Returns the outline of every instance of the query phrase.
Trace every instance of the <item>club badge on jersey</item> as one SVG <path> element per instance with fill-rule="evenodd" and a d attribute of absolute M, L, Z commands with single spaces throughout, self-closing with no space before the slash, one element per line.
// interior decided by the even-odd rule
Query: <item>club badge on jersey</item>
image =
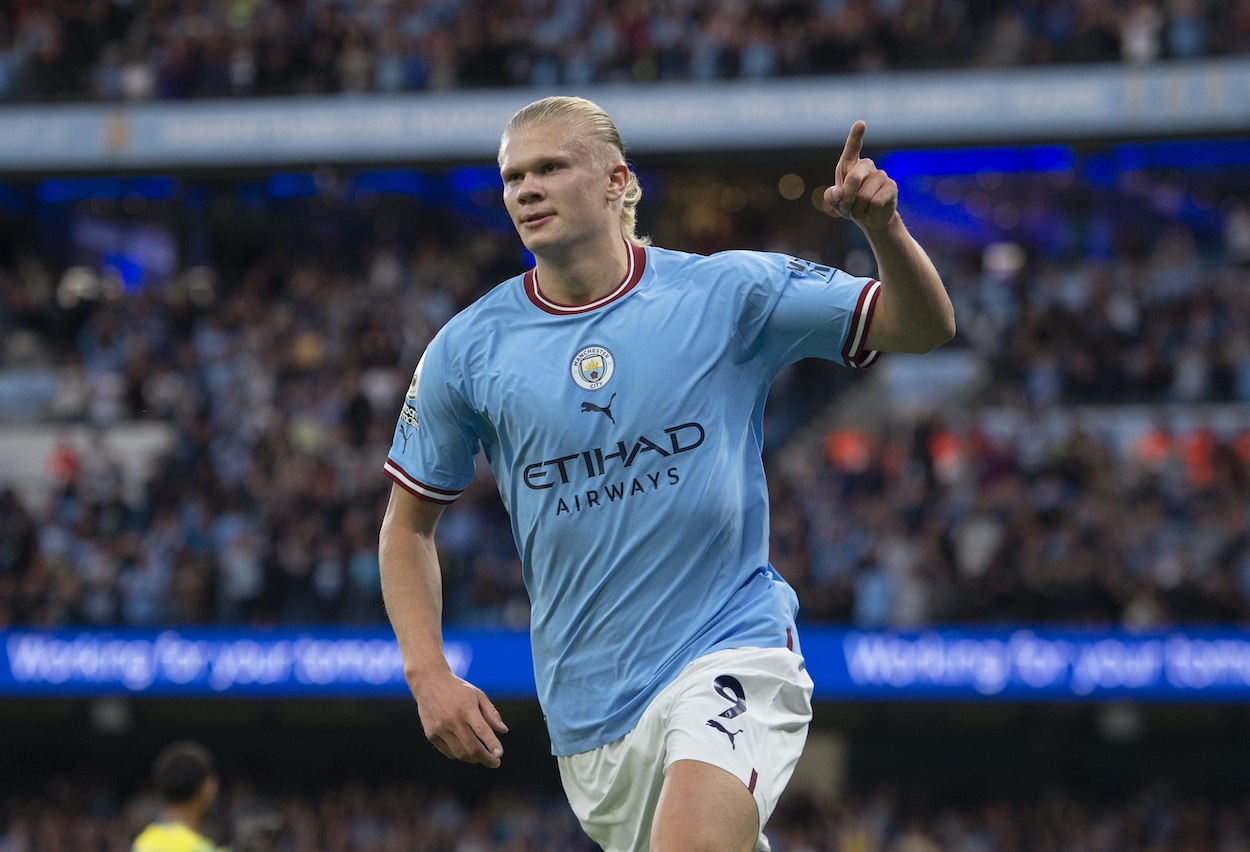
<path fill-rule="evenodd" d="M 614 359 L 610 351 L 601 346 L 587 346 L 577 352 L 572 361 L 571 374 L 575 383 L 584 390 L 597 391 L 606 385 L 613 375 L 615 366 Z"/>

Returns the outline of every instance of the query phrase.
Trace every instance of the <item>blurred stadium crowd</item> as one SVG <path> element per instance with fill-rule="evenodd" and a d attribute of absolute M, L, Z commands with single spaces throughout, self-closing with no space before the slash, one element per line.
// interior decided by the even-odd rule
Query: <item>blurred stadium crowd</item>
<path fill-rule="evenodd" d="M 1250 48 L 1250 4 L 1244 0 L 1057 0 L 971 0 L 962 3 L 927 0 L 749 0 L 735 3 L 689 0 L 619 3 L 602 0 L 420 0 L 256 3 L 245 0 L 182 2 L 155 0 L 20 0 L 0 6 L 0 101 L 131 100 L 345 92 L 443 90 L 459 87 L 767 78 L 788 75 L 1112 61 L 1144 62 L 1241 53 Z"/>
<path fill-rule="evenodd" d="M 1073 403 L 1177 403 L 1188 407 L 1250 399 L 1250 266 L 1224 252 L 1199 252 L 1192 234 L 1172 224 L 1146 246 L 1072 264 L 1036 257 L 1006 278 L 934 246 L 957 306 L 961 332 L 953 347 L 984 365 L 987 380 L 974 406 L 877 430 L 835 425 L 791 462 L 770 461 L 773 496 L 772 559 L 799 592 L 806 621 L 881 625 L 1000 621 L 1150 624 L 1245 621 L 1250 613 L 1250 430 L 1207 424 L 1183 430 L 1164 422 L 1127 437 L 1080 422 Z M 0 497 L 0 624 L 381 623 L 376 529 L 390 485 L 380 473 L 410 370 L 437 328 L 489 284 L 519 270 L 510 236 L 482 231 L 457 243 L 428 242 L 408 253 L 382 242 L 354 274 L 264 254 L 205 300 L 188 274 L 128 297 L 79 301 L 69 308 L 13 268 L 0 268 L 0 329 L 38 340 L 34 347 L 82 369 L 89 392 L 83 417 L 96 426 L 148 418 L 171 423 L 177 436 L 137 500 L 125 495 L 120 466 L 103 443 L 83 450 L 63 441 L 46 462 L 57 490 L 46 508 L 29 506 L 12 490 Z M 456 625 L 525 625 L 529 609 L 506 515 L 487 471 L 443 517 L 438 538 L 447 574 L 445 618 Z M 801 382 L 769 404 L 771 418 L 808 392 Z"/>
<path fill-rule="evenodd" d="M 887 786 L 870 793 L 827 800 L 798 793 L 785 800 L 766 829 L 774 852 L 1027 852 L 1180 852 L 1186 850 L 1237 852 L 1250 845 L 1250 804 L 1184 797 L 1161 787 L 1146 787 L 1117 802 L 1055 790 L 1030 800 L 991 796 L 979 804 L 940 804 Z M 317 794 L 260 795 L 245 783 L 227 785 L 213 834 L 222 839 L 235 838 L 234 852 L 587 852 L 596 848 L 583 834 L 562 798 L 493 785 L 489 795 L 474 797 L 418 784 L 369 786 L 353 781 Z M 10 798 L 0 844 L 3 852 L 125 852 L 131 839 L 154 813 L 152 800 L 142 795 L 120 802 L 113 790 L 62 777 L 40 796 Z M 273 844 L 240 845 L 237 838 L 259 819 L 274 818 L 279 827 Z"/>
<path fill-rule="evenodd" d="M 1135 625 L 1250 621 L 1250 430 L 1200 415 L 1210 405 L 1250 402 L 1250 214 L 1234 205 L 1219 207 L 1232 227 L 1219 247 L 1178 218 L 1093 252 L 1033 252 L 1005 271 L 954 242 L 928 241 L 955 301 L 961 334 L 950 349 L 972 358 L 985 376 L 974 404 L 872 428 L 848 421 L 823 423 L 814 439 L 769 447 L 773 562 L 798 590 L 805 622 L 903 626 L 940 623 L 1065 622 Z M 77 421 L 101 428 L 138 420 L 169 424 L 176 439 L 135 495 L 107 446 L 59 441 L 44 465 L 54 491 L 45 506 L 0 485 L 0 626 L 382 623 L 376 531 L 391 483 L 380 473 L 403 393 L 420 353 L 438 328 L 491 284 L 521 270 L 514 235 L 485 229 L 405 246 L 384 238 L 356 240 L 364 261 L 343 266 L 263 250 L 240 265 L 179 266 L 160 287 L 65 300 L 64 265 L 0 240 L 0 338 L 3 358 L 48 360 L 80 372 L 88 392 Z M 376 0 L 256 2 L 249 0 L 18 0 L 0 5 L 0 102 L 122 101 L 719 79 L 1226 56 L 1250 51 L 1250 0 L 788 0 L 608 2 L 604 0 Z M 888 786 L 826 800 L 793 794 L 769 825 L 775 852 L 1239 851 L 1250 847 L 1250 806 L 1148 786 L 1111 801 L 1058 781 L 1047 795 L 953 803 Z M 501 852 L 591 849 L 561 798 L 497 784 L 472 793 L 424 786 L 348 783 L 296 794 L 229 777 L 214 833 L 226 841 L 257 816 L 280 815 L 278 850 Z M 529 608 L 507 520 L 486 469 L 439 524 L 449 624 L 523 627 Z M 0 799 L 0 852 L 125 850 L 156 807 L 152 798 L 76 772 Z M 1148 429 L 1122 434 L 1081 412 L 1146 405 L 1166 413 Z M 790 420 L 812 391 L 798 371 L 783 376 L 769 410 L 770 423 Z M 1060 192 L 1040 210 L 1061 231 L 1099 230 L 1079 201 Z M 845 250 L 814 255 L 781 236 L 768 246 L 852 268 Z M 702 251 L 745 243 L 702 236 L 687 241 Z"/>

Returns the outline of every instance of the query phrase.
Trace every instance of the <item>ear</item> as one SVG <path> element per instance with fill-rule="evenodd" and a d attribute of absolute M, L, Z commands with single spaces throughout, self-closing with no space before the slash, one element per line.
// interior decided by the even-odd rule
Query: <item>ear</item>
<path fill-rule="evenodd" d="M 206 810 L 218 796 L 220 789 L 220 783 L 219 776 L 212 774 L 205 778 L 196 794 L 197 803 L 201 809 Z"/>
<path fill-rule="evenodd" d="M 630 173 L 627 165 L 621 161 L 612 165 L 608 174 L 607 201 L 614 202 L 620 200 L 625 193 L 628 184 Z"/>

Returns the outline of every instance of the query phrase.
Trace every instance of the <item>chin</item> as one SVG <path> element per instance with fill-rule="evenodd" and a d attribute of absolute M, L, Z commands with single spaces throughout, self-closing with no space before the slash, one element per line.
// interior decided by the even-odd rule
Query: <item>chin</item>
<path fill-rule="evenodd" d="M 522 236 L 522 242 L 525 248 L 534 254 L 537 254 L 545 249 L 551 248 L 558 245 L 558 241 L 548 238 L 547 235 L 532 234 L 527 236 Z"/>

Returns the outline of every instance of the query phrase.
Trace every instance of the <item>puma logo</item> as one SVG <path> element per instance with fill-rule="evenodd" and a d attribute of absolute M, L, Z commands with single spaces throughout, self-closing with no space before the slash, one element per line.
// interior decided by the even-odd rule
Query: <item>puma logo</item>
<path fill-rule="evenodd" d="M 708 720 L 706 724 L 725 734 L 729 739 L 731 745 L 731 749 L 736 750 L 736 745 L 734 739 L 737 735 L 743 732 L 743 729 L 733 732 L 728 731 L 727 729 L 718 722 L 714 720 Z"/>
<path fill-rule="evenodd" d="M 601 407 L 594 403 L 588 401 L 581 404 L 581 413 L 592 412 L 599 412 L 605 414 L 611 422 L 615 425 L 615 420 L 611 412 L 611 407 L 617 393 L 613 393 L 606 407 Z"/>

